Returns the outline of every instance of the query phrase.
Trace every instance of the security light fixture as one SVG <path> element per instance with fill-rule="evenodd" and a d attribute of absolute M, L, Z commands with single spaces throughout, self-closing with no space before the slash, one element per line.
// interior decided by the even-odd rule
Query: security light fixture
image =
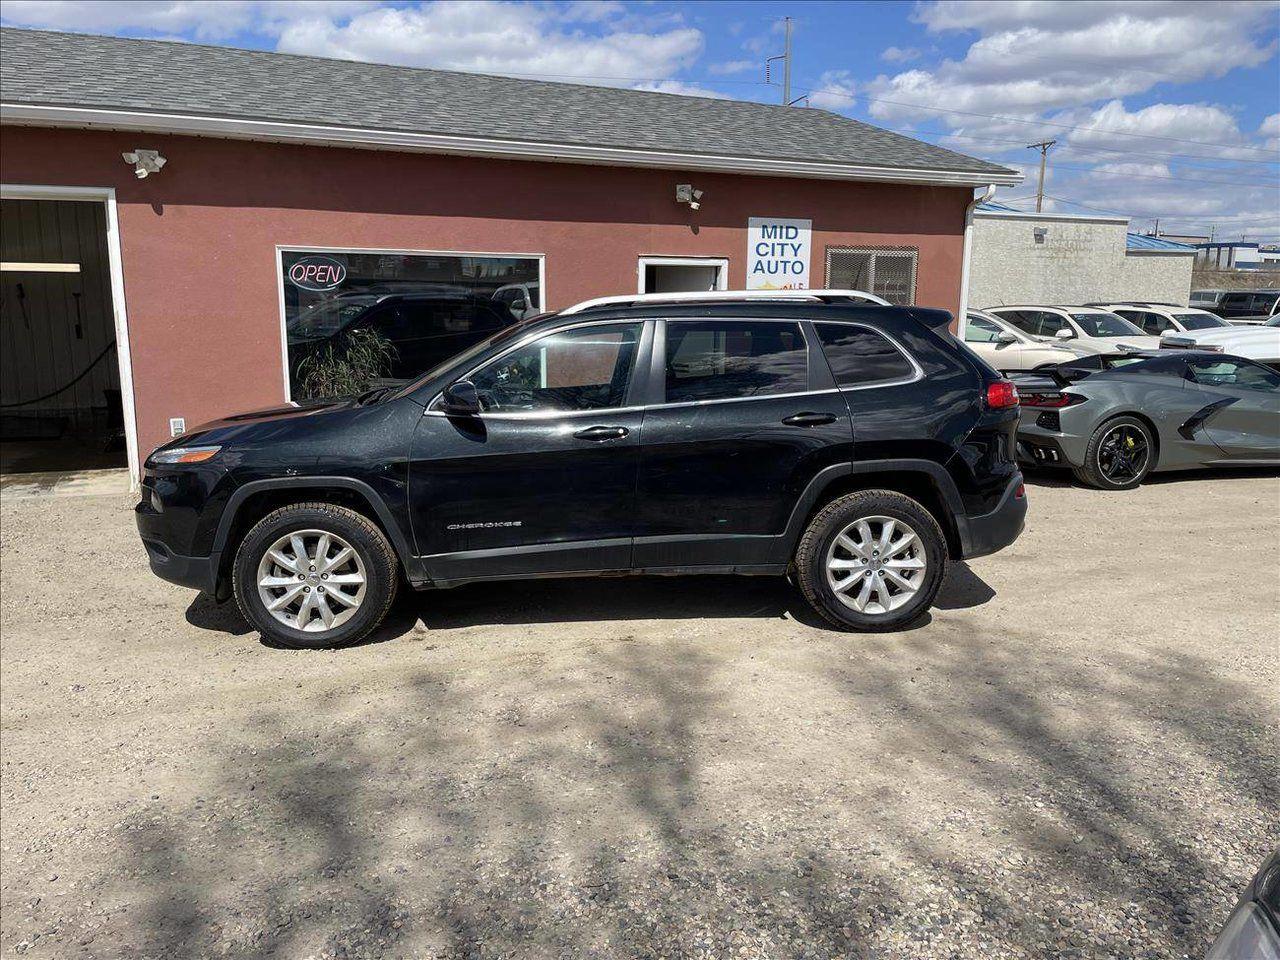
<path fill-rule="evenodd" d="M 150 174 L 158 173 L 168 160 L 156 150 L 148 149 L 136 149 L 132 151 L 122 153 L 122 157 L 125 162 L 134 165 L 135 176 L 139 179 L 146 179 Z"/>
<path fill-rule="evenodd" d="M 1044 244 L 1047 233 L 1047 228 L 1043 227 L 1034 227 L 1033 230 L 1034 244 Z"/>
<path fill-rule="evenodd" d="M 676 187 L 675 202 L 680 203 L 687 203 L 692 210 L 696 210 L 700 209 L 700 200 L 703 195 L 703 191 L 696 189 L 690 184 L 678 184 Z"/>

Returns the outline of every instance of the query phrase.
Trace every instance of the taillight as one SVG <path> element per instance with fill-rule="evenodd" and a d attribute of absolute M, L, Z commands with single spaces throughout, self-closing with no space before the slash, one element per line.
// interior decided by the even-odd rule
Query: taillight
<path fill-rule="evenodd" d="M 989 383 L 987 387 L 986 400 L 988 408 L 997 409 L 1015 407 L 1019 405 L 1019 396 L 1016 386 L 1008 380 L 998 380 Z"/>
<path fill-rule="evenodd" d="M 1061 393 L 1029 393 L 1021 399 L 1022 405 L 1029 407 L 1057 409 L 1068 407 L 1086 401 L 1085 397 L 1067 392 Z"/>

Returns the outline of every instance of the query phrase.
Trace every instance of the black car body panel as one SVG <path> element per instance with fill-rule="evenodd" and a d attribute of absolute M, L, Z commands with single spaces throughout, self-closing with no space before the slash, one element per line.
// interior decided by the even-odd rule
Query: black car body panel
<path fill-rule="evenodd" d="M 417 586 L 448 586 L 481 579 L 612 572 L 712 572 L 777 573 L 785 570 L 809 515 L 842 484 L 906 486 L 936 512 L 956 556 L 981 556 L 1011 542 L 1021 530 L 1027 506 L 1013 453 L 1017 408 L 988 409 L 985 386 L 999 376 L 955 343 L 946 331 L 946 313 L 914 309 L 786 302 L 640 305 L 536 317 L 510 328 L 388 396 L 259 411 L 206 424 L 164 446 L 220 445 L 219 455 L 203 464 L 168 466 L 147 461 L 136 519 L 158 576 L 225 596 L 225 580 L 237 539 L 267 503 L 339 496 L 376 520 L 392 541 L 409 581 Z M 604 328 L 626 330 L 635 356 L 624 398 L 604 409 L 453 416 L 440 409 L 443 388 L 486 368 L 545 334 Z M 673 368 L 665 339 L 688 334 L 700 320 L 760 331 L 762 322 L 784 327 L 796 388 L 773 394 L 668 403 L 668 384 L 700 384 L 699 372 Z M 814 325 L 845 324 L 873 332 L 904 350 L 915 370 L 895 380 L 840 387 Z"/>

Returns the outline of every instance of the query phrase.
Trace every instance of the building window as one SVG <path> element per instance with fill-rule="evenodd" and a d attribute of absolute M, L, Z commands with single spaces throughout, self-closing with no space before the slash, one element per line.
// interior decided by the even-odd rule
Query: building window
<path fill-rule="evenodd" d="M 826 286 L 831 289 L 854 289 L 875 294 L 894 304 L 909 305 L 914 304 L 915 296 L 918 249 L 910 248 L 826 247 Z"/>
<path fill-rule="evenodd" d="M 279 252 L 281 291 L 290 399 L 300 400 L 356 394 L 381 385 L 410 380 L 494 332 L 542 310 L 541 257 L 348 250 L 287 249 Z"/>

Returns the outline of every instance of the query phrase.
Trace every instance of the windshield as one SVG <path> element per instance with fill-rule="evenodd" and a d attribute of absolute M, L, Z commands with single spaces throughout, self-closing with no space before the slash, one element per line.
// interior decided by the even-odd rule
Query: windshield
<path fill-rule="evenodd" d="M 538 314 L 508 326 L 465 350 L 441 362 L 406 384 L 393 395 L 396 400 L 413 392 L 422 384 L 436 377 L 455 365 L 463 365 L 493 346 L 515 337 L 522 332 L 533 322 L 544 318 L 549 314 Z"/>
<path fill-rule="evenodd" d="M 333 336 L 378 302 L 381 297 L 370 295 L 360 296 L 346 296 L 320 302 L 303 311 L 287 322 L 287 334 L 290 339 L 299 340 L 323 339 Z"/>
<path fill-rule="evenodd" d="M 1174 319 L 1178 321 L 1185 330 L 1197 330 L 1231 326 L 1228 322 L 1210 313 L 1188 313 L 1186 314 L 1173 314 Z"/>
<path fill-rule="evenodd" d="M 1145 336 L 1144 331 L 1140 328 L 1116 314 L 1104 312 L 1093 312 L 1091 313 L 1072 313 L 1071 317 L 1080 327 L 1086 336 L 1097 337 Z"/>

